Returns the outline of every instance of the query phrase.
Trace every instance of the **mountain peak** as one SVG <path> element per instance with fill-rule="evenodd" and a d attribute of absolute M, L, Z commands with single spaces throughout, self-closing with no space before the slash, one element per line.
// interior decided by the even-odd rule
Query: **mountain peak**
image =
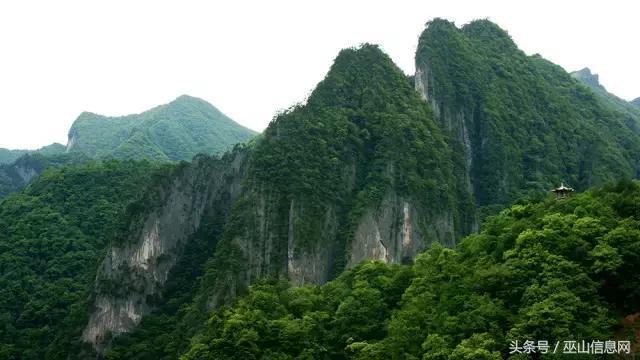
<path fill-rule="evenodd" d="M 340 51 L 325 78 L 318 85 L 309 97 L 308 104 L 322 104 L 326 106 L 353 107 L 358 105 L 354 98 L 360 98 L 362 93 L 382 88 L 397 89 L 408 84 L 405 74 L 397 67 L 386 53 L 380 49 L 378 45 L 366 43 L 354 48 L 347 48 Z M 369 100 L 374 101 L 381 100 L 374 96 Z M 411 91 L 410 85 L 405 91 Z"/>
<path fill-rule="evenodd" d="M 210 104 L 203 99 L 185 94 L 179 96 L 168 104 L 181 103 L 205 103 Z"/>
<path fill-rule="evenodd" d="M 594 89 L 605 90 L 607 90 L 600 84 L 599 79 L 599 75 L 595 73 L 592 73 L 591 69 L 587 67 L 580 70 L 572 72 L 571 75 L 573 78 Z"/>

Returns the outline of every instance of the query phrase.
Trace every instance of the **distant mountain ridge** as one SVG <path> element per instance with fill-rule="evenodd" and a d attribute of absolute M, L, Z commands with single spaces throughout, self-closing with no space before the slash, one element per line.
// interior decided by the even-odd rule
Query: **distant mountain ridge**
<path fill-rule="evenodd" d="M 82 152 L 93 158 L 143 159 L 167 161 L 189 160 L 198 153 L 215 154 L 228 150 L 236 144 L 246 142 L 257 133 L 238 124 L 203 99 L 182 95 L 170 103 L 158 106 L 139 114 L 115 117 L 108 117 L 84 111 L 74 123 L 69 131 L 67 152 Z"/>
<path fill-rule="evenodd" d="M 580 70 L 570 73 L 572 77 L 593 90 L 598 95 L 609 105 L 617 110 L 627 114 L 628 117 L 636 120 L 628 119 L 627 124 L 639 131 L 640 127 L 640 124 L 636 121 L 640 116 L 640 98 L 629 102 L 611 93 L 600 83 L 598 74 L 592 73 L 588 66 Z"/>
<path fill-rule="evenodd" d="M 49 155 L 60 154 L 65 152 L 65 146 L 61 144 L 57 143 L 53 143 L 36 150 L 13 150 L 2 148 L 0 148 L 0 164 L 8 164 L 12 163 L 22 156 L 26 154 L 35 153 L 39 153 L 45 155 Z"/>
<path fill-rule="evenodd" d="M 189 161 L 199 153 L 213 155 L 220 154 L 237 144 L 246 142 L 255 136 L 255 132 L 238 124 L 203 99 L 182 95 L 170 103 L 157 106 L 142 113 L 116 117 L 108 117 L 84 111 L 76 120 L 69 130 L 69 140 L 67 146 L 56 143 L 34 150 L 16 150 L 0 149 L 0 200 L 23 188 L 47 168 L 88 162 L 92 160 L 119 159 L 162 161 Z"/>
<path fill-rule="evenodd" d="M 586 67 L 582 69 L 571 73 L 571 76 L 588 86 L 597 91 L 607 91 L 605 87 L 599 83 L 599 75 L 591 72 L 590 68 Z"/>

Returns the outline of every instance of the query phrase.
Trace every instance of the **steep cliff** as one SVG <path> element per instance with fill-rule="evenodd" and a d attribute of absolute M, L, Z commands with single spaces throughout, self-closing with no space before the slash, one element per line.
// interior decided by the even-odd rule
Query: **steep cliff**
<path fill-rule="evenodd" d="M 180 356 L 204 327 L 211 310 L 234 303 L 251 285 L 268 280 L 286 280 L 297 286 L 324 283 L 369 258 L 392 264 L 411 263 L 416 255 L 437 242 L 453 248 L 462 236 L 478 229 L 478 213 L 487 214 L 523 195 L 539 196 L 563 179 L 578 189 L 610 179 L 638 176 L 640 145 L 634 115 L 614 107 L 558 67 L 537 56 L 525 56 L 504 31 L 488 21 L 476 21 L 459 29 L 444 20 L 433 20 L 421 36 L 416 57 L 416 73 L 412 81 L 374 44 L 341 51 L 328 73 L 304 103 L 278 114 L 260 138 L 217 159 L 198 155 L 192 163 L 96 162 L 97 169 L 122 166 L 126 171 L 107 171 L 62 169 L 0 205 L 0 249 L 39 271 L 24 267 L 25 278 L 9 279 L 17 272 L 5 271 L 0 278 L 0 317 L 19 331 L 0 335 L 9 352 L 28 358 L 89 358 L 97 356 L 109 359 L 174 359 Z M 179 137 L 165 136 L 170 116 L 189 114 L 206 105 L 189 97 L 139 115 L 108 120 L 85 113 L 70 132 L 69 151 L 88 152 L 97 157 L 147 157 L 164 160 L 185 158 Z M 99 130 L 91 143 L 82 133 L 83 123 Z M 15 168 L 15 177 L 26 181 L 35 173 L 27 168 Z M 408 286 L 404 273 L 388 284 Z M 26 292 L 33 290 L 39 298 L 29 303 Z M 334 344 L 361 346 L 346 338 Z M 13 265 L 0 256 L 0 270 Z M 387 294 L 369 292 L 371 299 L 379 300 Z M 22 354 L 31 342 L 36 345 L 26 357 Z M 58 281 L 53 292 L 48 288 L 50 279 Z M 131 120 L 128 126 L 110 127 Z M 68 242 L 74 236 L 83 241 Z"/>
<path fill-rule="evenodd" d="M 580 189 L 622 176 L 635 177 L 640 169 L 638 152 L 640 143 L 636 129 L 638 118 L 603 101 L 594 93 L 576 82 L 562 69 L 537 55 L 528 56 L 518 49 L 506 32 L 487 20 L 474 21 L 460 28 L 445 20 L 437 19 L 430 22 L 420 38 L 416 56 L 415 87 L 432 107 L 440 124 L 448 131 L 454 153 L 465 155 L 456 161 L 456 171 L 470 187 L 476 202 L 485 213 L 490 213 L 520 196 L 542 192 L 563 180 Z M 597 79 L 591 76 L 591 83 Z"/>
<path fill-rule="evenodd" d="M 143 199 L 129 207 L 130 223 L 122 233 L 122 237 L 115 240 L 110 247 L 98 271 L 92 313 L 82 335 L 83 340 L 92 344 L 97 351 L 101 352 L 112 337 L 132 329 L 153 309 L 148 299 L 161 297 L 164 287 L 173 268 L 180 258 L 183 249 L 209 215 L 216 213 L 226 214 L 239 192 L 246 157 L 243 150 L 238 150 L 218 159 L 204 156 L 196 157 L 193 163 L 182 165 L 180 171 L 147 193 Z"/>
<path fill-rule="evenodd" d="M 280 114 L 270 125 L 252 153 L 244 195 L 237 206 L 205 275 L 198 300 L 202 310 L 226 303 L 255 281 L 264 278 L 286 278 L 296 285 L 323 283 L 363 259 L 378 259 L 391 263 L 407 262 L 434 241 L 451 246 L 462 232 L 467 210 L 455 195 L 459 193 L 453 178 L 451 152 L 429 109 L 389 57 L 373 45 L 364 45 L 360 48 L 343 50 L 338 56 L 326 77 L 316 88 L 305 103 Z"/>
<path fill-rule="evenodd" d="M 27 187 L 0 202 L 0 317 L 3 325 L 0 334 L 0 359 L 68 359 L 77 355 L 82 329 L 88 318 L 87 310 L 97 266 L 116 229 L 120 228 L 128 217 L 124 210 L 130 202 L 142 196 L 145 188 L 153 185 L 155 177 L 167 175 L 174 166 L 137 162 L 106 161 L 102 162 L 51 168 L 38 177 Z M 27 179 L 32 172 L 23 169 L 22 174 Z M 34 158 L 40 155 L 27 155 Z"/>
<path fill-rule="evenodd" d="M 286 279 L 297 285 L 324 283 L 365 259 L 378 259 L 390 263 L 406 263 L 435 241 L 454 247 L 457 238 L 465 231 L 463 225 L 472 209 L 456 196 L 466 190 L 457 187 L 454 177 L 451 151 L 431 112 L 406 77 L 378 47 L 364 44 L 361 48 L 342 50 L 325 78 L 310 95 L 306 103 L 294 107 L 278 115 L 259 140 L 250 147 L 242 189 L 226 221 L 222 234 L 214 239 L 216 245 L 184 313 L 176 313 L 175 306 L 164 306 L 131 334 L 116 338 L 106 356 L 114 360 L 134 355 L 130 344 L 144 342 L 155 358 L 175 358 L 203 324 L 210 309 L 231 303 L 252 284 L 265 279 Z M 155 335 L 169 332 L 178 348 L 163 349 L 151 344 Z M 118 311 L 128 324 L 136 324 L 138 311 L 123 302 Z M 143 244 L 149 233 L 154 234 L 155 222 L 150 220 L 148 230 L 134 243 Z M 116 332 L 130 330 L 130 326 L 119 324 L 112 329 Z M 96 318 L 96 324 L 110 324 L 111 320 Z M 175 301 L 186 301 L 174 292 Z"/>

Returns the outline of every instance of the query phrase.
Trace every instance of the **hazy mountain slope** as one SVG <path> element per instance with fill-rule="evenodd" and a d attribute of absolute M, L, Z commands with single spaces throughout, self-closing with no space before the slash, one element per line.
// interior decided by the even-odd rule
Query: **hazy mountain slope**
<path fill-rule="evenodd" d="M 44 155 L 43 153 L 36 152 L 34 153 L 28 153 L 19 158 L 11 164 L 4 164 L 0 165 L 0 201 L 13 192 L 18 191 L 27 185 L 49 167 L 57 167 L 67 165 L 84 163 L 90 160 L 88 157 L 82 154 L 64 154 L 66 153 Z"/>
<path fill-rule="evenodd" d="M 117 117 L 108 117 L 86 112 L 81 114 L 70 129 L 67 150 L 71 152 L 82 152 L 93 158 L 116 158 L 162 160 L 189 160 L 198 153 L 210 154 L 219 153 L 230 149 L 234 144 L 249 141 L 256 133 L 241 126 L 223 114 L 210 104 L 200 99 L 184 95 L 167 104 L 159 106 L 139 114 Z"/>
<path fill-rule="evenodd" d="M 54 143 L 43 147 L 37 150 L 12 150 L 0 148 L 0 165 L 4 164 L 8 164 L 12 163 L 22 156 L 26 154 L 33 153 L 38 153 L 44 155 L 51 155 L 60 154 L 65 152 L 65 145 Z"/>
<path fill-rule="evenodd" d="M 416 87 L 435 110 L 436 117 L 453 138 L 452 147 L 464 153 L 466 157 L 465 172 L 478 205 L 494 210 L 522 195 L 548 190 L 555 184 L 564 181 L 579 189 L 620 177 L 636 177 L 639 169 L 640 140 L 633 126 L 637 120 L 602 101 L 591 91 L 580 85 L 564 70 L 536 55 L 528 56 L 518 49 L 506 32 L 487 20 L 475 21 L 459 29 L 451 22 L 437 19 L 430 22 L 421 36 L 416 56 Z"/>
<path fill-rule="evenodd" d="M 589 87 L 605 101 L 607 105 L 614 109 L 616 109 L 627 117 L 627 122 L 631 128 L 632 128 L 636 131 L 640 132 L 640 109 L 633 105 L 633 102 L 626 101 L 607 91 L 605 87 L 600 84 L 598 74 L 592 74 L 590 68 L 584 68 L 584 69 L 577 71 L 571 73 L 571 76 L 580 82 Z"/>
<path fill-rule="evenodd" d="M 220 153 L 230 149 L 236 144 L 246 142 L 256 134 L 234 122 L 205 101 L 187 96 L 182 96 L 168 104 L 162 105 L 140 114 L 111 118 L 89 113 L 82 113 L 69 130 L 69 142 L 67 147 L 60 144 L 53 144 L 34 151 L 0 149 L 0 200 L 15 191 L 21 189 L 50 165 L 60 166 L 66 163 L 76 163 L 96 159 L 145 159 L 157 161 L 170 161 L 189 160 L 198 153 L 209 154 Z M 27 154 L 39 154 L 43 156 L 28 157 L 18 160 L 22 156 Z M 2 166 L 2 160 L 8 163 Z"/>
<path fill-rule="evenodd" d="M 632 104 L 636 106 L 640 107 L 640 97 L 638 98 L 637 98 L 631 101 L 631 105 Z"/>

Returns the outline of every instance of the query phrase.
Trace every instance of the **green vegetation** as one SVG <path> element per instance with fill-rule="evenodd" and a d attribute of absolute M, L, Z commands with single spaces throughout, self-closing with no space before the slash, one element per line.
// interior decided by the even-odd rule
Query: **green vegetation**
<path fill-rule="evenodd" d="M 35 152 L 37 153 L 28 153 L 19 158 L 11 164 L 4 164 L 0 165 L 0 201 L 13 192 L 18 191 L 24 187 L 46 169 L 50 167 L 58 167 L 66 165 L 81 164 L 91 160 L 82 154 L 73 153 L 67 154 L 63 153 L 57 154 Z"/>
<path fill-rule="evenodd" d="M 69 151 L 84 153 L 93 158 L 142 159 L 168 161 L 191 160 L 197 153 L 216 154 L 230 149 L 237 143 L 246 142 L 254 136 L 254 132 L 236 123 L 204 100 L 183 95 L 168 104 L 159 106 L 139 114 L 111 118 L 85 112 L 80 115 L 69 131 Z"/>
<path fill-rule="evenodd" d="M 640 133 L 640 108 L 633 106 L 633 102 L 628 102 L 608 92 L 604 86 L 599 83 L 599 78 L 597 74 L 592 74 L 590 68 L 584 68 L 584 69 L 571 73 L 571 76 L 594 91 L 605 104 L 612 109 L 616 109 L 620 114 L 621 118 L 627 117 L 626 121 L 627 125 L 636 131 Z"/>
<path fill-rule="evenodd" d="M 430 22 L 420 38 L 416 56 L 417 67 L 429 71 L 428 97 L 439 107 L 439 119 L 446 127 L 458 113 L 462 113 L 469 141 L 471 162 L 470 171 L 475 198 L 478 205 L 491 212 L 523 196 L 546 190 L 563 181 L 581 189 L 624 177 L 632 178 L 637 176 L 640 162 L 640 138 L 637 126 L 639 119 L 604 100 L 586 87 L 580 84 L 561 68 L 537 55 L 528 56 L 518 49 L 506 32 L 487 20 L 474 21 L 459 29 L 451 22 L 437 19 Z M 453 126 L 451 134 L 460 144 L 464 142 L 461 126 Z"/>
<path fill-rule="evenodd" d="M 54 155 L 61 154 L 65 152 L 65 146 L 58 143 L 54 143 L 43 147 L 37 150 L 12 150 L 0 148 L 0 165 L 5 164 L 10 164 L 12 163 L 22 156 L 26 154 L 32 154 L 36 153 L 44 155 Z"/>
<path fill-rule="evenodd" d="M 640 311 L 640 184 L 628 180 L 593 189 L 559 201 L 543 195 L 562 180 L 579 189 L 638 175 L 640 168 L 640 134 L 635 110 L 581 84 L 557 66 L 537 56 L 525 56 L 504 31 L 488 21 L 476 21 L 459 29 L 444 20 L 433 20 L 421 36 L 415 61 L 428 75 L 427 95 L 415 91 L 412 77 L 407 77 L 376 45 L 341 50 L 330 71 L 305 102 L 278 115 L 259 138 L 201 100 L 185 96 L 141 114 L 110 118 L 84 112 L 70 129 L 70 154 L 27 154 L 10 165 L 0 165 L 0 199 L 44 171 L 32 184 L 0 201 L 0 359 L 64 359 L 97 357 L 80 338 L 98 291 L 121 294 L 138 291 L 117 281 L 96 282 L 96 272 L 110 244 L 126 246 L 152 211 L 177 202 L 185 208 L 173 208 L 200 228 L 175 254 L 176 262 L 163 289 L 142 295 L 152 310 L 132 332 L 111 339 L 103 358 L 111 360 L 226 359 L 491 359 L 506 357 L 511 340 L 566 340 L 626 338 L 637 329 L 620 327 L 618 319 Z M 396 242 L 381 245 L 403 255 L 429 248 L 415 259 L 403 256 L 392 265 L 368 261 L 348 267 L 352 242 L 365 214 L 392 214 L 366 229 Z M 203 211 L 190 212 L 192 204 L 170 201 L 174 192 L 201 191 L 192 203 L 211 200 L 207 184 L 185 176 L 185 183 L 173 182 L 187 170 L 222 178 L 231 189 L 211 189 L 221 200 Z M 195 169 L 185 162 L 198 153 L 219 153 L 248 140 L 237 163 L 231 154 L 222 163 L 207 157 Z M 322 285 L 294 287 L 287 281 L 308 268 L 314 268 L 301 283 L 330 281 Z M 476 224 L 478 205 L 487 218 L 480 232 L 466 237 Z M 398 235 L 408 212 L 412 215 L 408 243 Z M 218 173 L 213 164 L 235 166 L 240 172 Z M 166 266 L 163 257 L 149 266 Z"/>
<path fill-rule="evenodd" d="M 62 359 L 77 351 L 81 328 L 86 323 L 95 273 L 106 246 L 127 220 L 126 205 L 139 197 L 158 174 L 167 172 L 169 165 L 160 166 L 145 162 L 120 162 L 112 160 L 104 162 L 50 169 L 23 191 L 12 195 L 0 203 L 0 359 Z"/>
<path fill-rule="evenodd" d="M 325 285 L 294 288 L 283 282 L 265 282 L 252 286 L 248 294 L 232 307 L 222 308 L 212 313 L 203 332 L 196 336 L 184 360 L 215 359 L 499 359 L 507 355 L 510 340 L 553 340 L 612 339 L 621 317 L 638 311 L 640 280 L 637 275 L 640 269 L 640 184 L 622 180 L 617 184 L 595 189 L 566 200 L 545 199 L 521 202 L 488 219 L 481 232 L 468 237 L 455 249 L 448 249 L 436 244 L 417 258 L 414 265 L 387 265 L 375 262 L 364 262 Z M 619 331 L 618 335 L 628 338 L 629 334 Z"/>
<path fill-rule="evenodd" d="M 311 94 L 305 104 L 297 106 L 279 115 L 270 125 L 253 151 L 248 185 L 256 189 L 268 188 L 274 196 L 273 208 L 280 216 L 274 220 L 280 230 L 278 235 L 284 245 L 288 236 L 288 213 L 292 201 L 304 205 L 304 215 L 296 220 L 294 237 L 310 248 L 322 241 L 323 221 L 327 208 L 336 210 L 339 230 L 337 248 L 341 250 L 348 246 L 358 221 L 365 210 L 378 207 L 385 196 L 392 192 L 405 199 L 409 199 L 425 210 L 425 214 L 440 212 L 454 212 L 458 207 L 458 192 L 453 178 L 450 150 L 428 107 L 419 97 L 400 69 L 377 46 L 366 44 L 357 49 L 347 49 L 340 52 L 326 77 Z M 344 254 L 336 254 L 335 275 L 343 269 Z M 254 203 L 249 198 L 248 213 Z"/>
<path fill-rule="evenodd" d="M 253 157 L 254 182 L 264 184 L 283 194 L 287 202 L 297 196 L 317 205 L 335 204 L 355 195 L 356 207 L 377 206 L 391 187 L 401 195 L 418 199 L 438 209 L 449 209 L 453 198 L 451 166 L 449 162 L 450 151 L 426 104 L 421 101 L 400 69 L 376 46 L 367 44 L 357 49 L 348 49 L 341 51 L 327 75 L 309 97 L 306 104 L 297 106 L 278 116 L 265 132 L 264 139 L 256 145 Z M 351 174 L 348 167 L 354 167 Z"/>
<path fill-rule="evenodd" d="M 224 232 L 201 231 L 206 242 L 185 251 L 190 264 L 178 266 L 193 269 L 170 275 L 173 285 L 169 285 L 154 313 L 149 316 L 132 333 L 118 337 L 105 355 L 107 359 L 174 359 L 187 350 L 190 339 L 203 327 L 212 296 L 221 304 L 234 302 L 235 296 L 243 294 L 247 286 L 242 275 L 250 265 L 234 241 L 238 237 L 248 237 L 250 241 L 261 242 L 254 231 L 255 213 L 261 198 L 266 196 L 269 227 L 274 245 L 268 261 L 273 264 L 262 269 L 262 277 L 280 277 L 287 249 L 289 209 L 292 200 L 304 206 L 303 214 L 296 220 L 296 242 L 301 248 L 314 249 L 316 245 L 334 248 L 332 276 L 337 276 L 345 268 L 348 246 L 357 221 L 365 209 L 378 206 L 387 192 L 392 191 L 431 211 L 454 211 L 456 188 L 452 185 L 451 166 L 448 162 L 449 150 L 426 104 L 422 102 L 405 76 L 377 46 L 364 44 L 361 48 L 342 50 L 327 76 L 310 96 L 306 104 L 297 106 L 279 115 L 260 138 L 250 144 L 250 164 L 245 183 L 248 192 L 238 202 L 223 226 L 213 227 Z M 338 233 L 334 239 L 322 238 L 323 225 L 321 219 L 328 208 L 336 208 Z M 199 282 L 191 282 L 194 276 L 202 276 Z"/>

